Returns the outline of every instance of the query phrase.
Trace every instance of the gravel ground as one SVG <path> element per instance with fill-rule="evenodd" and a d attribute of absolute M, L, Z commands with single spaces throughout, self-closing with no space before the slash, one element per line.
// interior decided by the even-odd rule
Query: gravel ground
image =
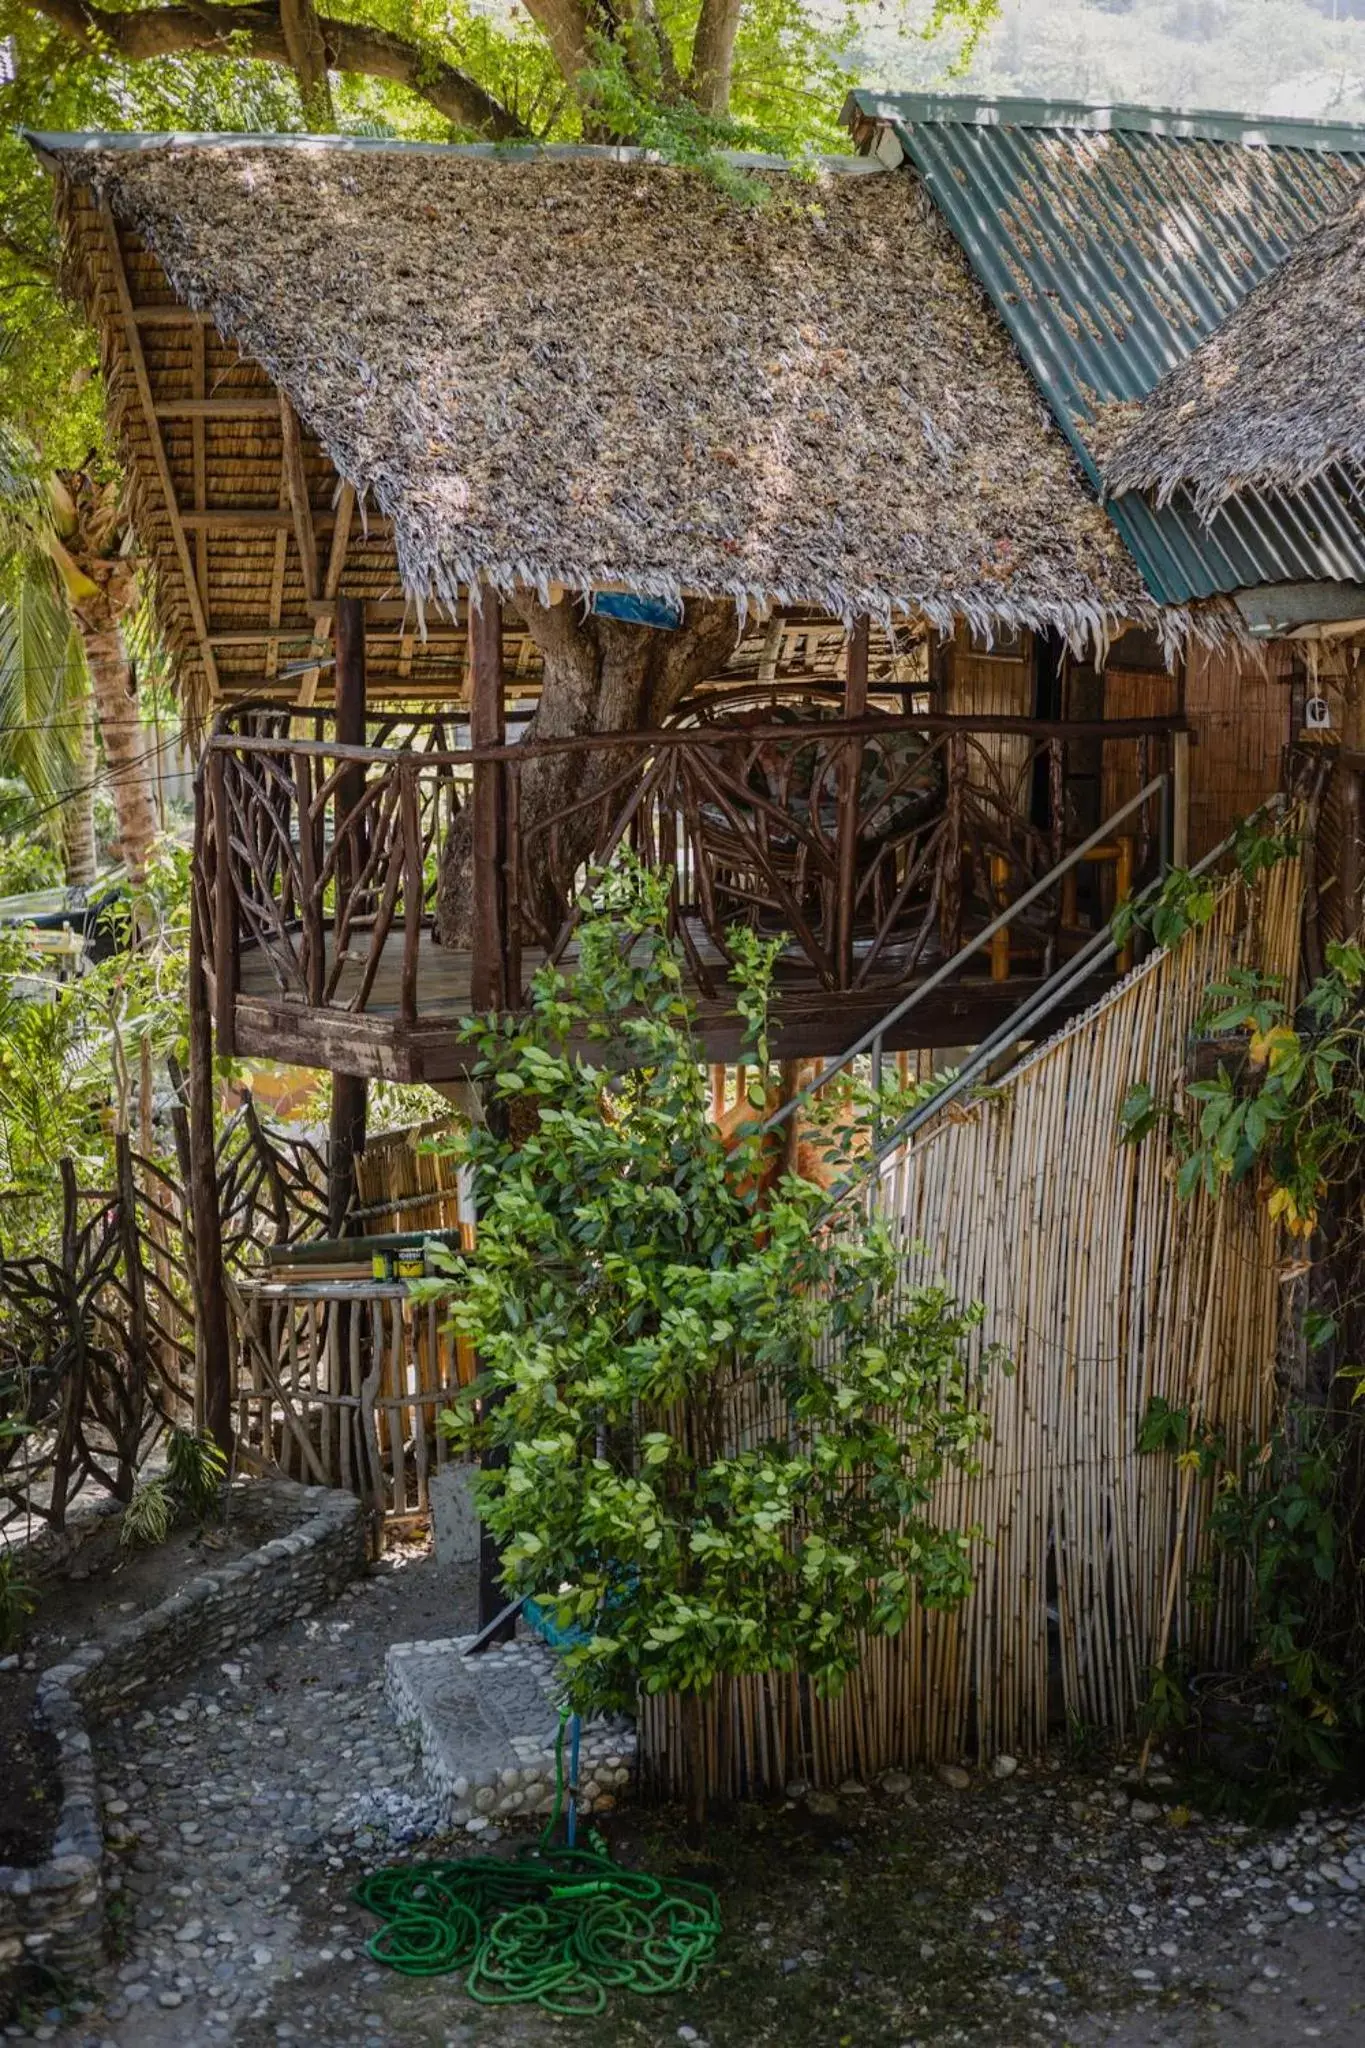
<path fill-rule="evenodd" d="M 421 1843 L 432 1822 L 409 1743 L 395 1728 L 382 1696 L 383 1653 L 391 1641 L 454 1633 L 469 1624 L 473 1585 L 439 1580 L 428 1556 L 399 1552 L 334 1607 L 226 1661 L 212 1661 L 100 1737 L 107 1826 L 123 1863 L 110 1929 L 119 1954 L 79 2010 L 35 2012 L 27 2033 L 70 2048 L 262 2048 L 292 2042 L 354 2048 L 540 2048 L 573 2037 L 596 2048 L 767 2048 L 947 2048 L 1032 2048 L 1032 2044 L 1271 2048 L 1302 2041 L 1365 2042 L 1365 1808 L 1302 1814 L 1292 1826 L 1268 1832 L 1201 1815 L 1163 1773 L 1137 1789 L 1124 1762 L 1079 1769 L 1059 1759 L 981 1774 L 892 1774 L 882 1785 L 746 1808 L 711 1830 L 704 1863 L 687 1855 L 670 1816 L 622 1813 L 608 1827 L 621 1858 L 715 1883 L 726 1923 L 717 1963 L 693 1993 L 665 2000 L 618 1999 L 600 2020 L 566 2023 L 532 2011 L 475 2009 L 451 1979 L 407 1980 L 371 1965 L 362 1945 L 375 1924 L 348 1897 L 358 1874 Z"/>

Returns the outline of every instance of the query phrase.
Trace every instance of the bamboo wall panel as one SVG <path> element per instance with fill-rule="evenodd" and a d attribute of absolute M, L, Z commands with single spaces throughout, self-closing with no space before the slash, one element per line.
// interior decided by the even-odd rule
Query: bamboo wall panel
<path fill-rule="evenodd" d="M 1109 719 L 1138 718 L 1175 713 L 1179 710 L 1177 678 L 1167 673 L 1149 669 L 1125 668 L 1111 661 L 1104 669 L 1102 679 L 1104 716 Z M 1099 817 L 1110 817 L 1137 793 L 1143 779 L 1165 764 L 1160 755 L 1144 765 L 1133 751 L 1111 747 L 1104 750 Z"/>
<path fill-rule="evenodd" d="M 1017 659 L 973 651 L 969 634 L 963 628 L 954 643 L 942 710 L 961 715 L 1032 717 L 1035 713 L 1032 650 L 1026 636 L 1022 655 Z M 1028 791 L 1022 786 L 1031 747 L 1026 735 L 996 734 L 979 736 L 973 750 L 992 765 L 1005 791 L 1021 790 L 1023 814 L 1028 813 Z M 979 762 L 969 763 L 969 781 L 981 787 L 984 773 Z"/>
<path fill-rule="evenodd" d="M 1238 1440 L 1262 1434 L 1272 1416 L 1279 1308 L 1276 1231 L 1249 1191 L 1180 1204 L 1162 1139 L 1127 1148 L 1116 1143 L 1117 1113 L 1130 1087 L 1146 1080 L 1162 1095 L 1177 1088 L 1205 988 L 1238 959 L 1295 980 L 1302 887 L 1298 862 L 1281 862 L 1252 892 L 1227 884 L 1209 924 L 1170 954 L 1156 955 L 1016 1070 L 996 1096 L 945 1116 L 886 1169 L 880 1199 L 902 1240 L 905 1284 L 942 1280 L 962 1299 L 987 1305 L 979 1342 L 1003 1344 L 1016 1369 L 993 1379 L 987 1399 L 993 1432 L 978 1474 L 945 1481 L 937 1505 L 943 1523 L 981 1528 L 975 1593 L 955 1615 L 918 1617 L 897 1639 L 869 1644 L 863 1665 L 838 1700 L 821 1704 L 791 1675 L 736 1683 L 725 1705 L 730 1741 L 717 1747 L 716 1702 L 709 1737 L 732 1791 L 798 1776 L 823 1784 L 917 1761 L 1035 1750 L 1062 1717 L 1130 1731 L 1170 1615 L 1170 1643 L 1211 1664 L 1234 1651 L 1243 1617 L 1243 1590 L 1225 1587 L 1211 1611 L 1191 1607 L 1188 1572 L 1205 1558 L 1204 1496 L 1165 1454 L 1139 1455 L 1138 1431 L 1152 1395 L 1193 1407 Z M 643 1757 L 662 1786 L 678 1789 L 681 1752 L 676 1701 L 649 1700 L 642 1710 Z"/>
<path fill-rule="evenodd" d="M 460 1225 L 458 1163 L 450 1154 L 431 1149 L 429 1142 L 452 1129 L 452 1125 L 433 1123 L 417 1128 L 400 1130 L 370 1138 L 355 1163 L 358 1221 L 368 1236 L 394 1232 L 455 1231 Z"/>
<path fill-rule="evenodd" d="M 1190 848 L 1195 860 L 1216 846 L 1239 821 L 1254 811 L 1280 786 L 1282 755 L 1290 734 L 1290 672 L 1295 654 L 1287 642 L 1267 644 L 1261 667 L 1242 650 L 1223 654 L 1192 646 L 1188 659 L 1185 708 L 1192 722 L 1194 739 L 1191 761 Z"/>

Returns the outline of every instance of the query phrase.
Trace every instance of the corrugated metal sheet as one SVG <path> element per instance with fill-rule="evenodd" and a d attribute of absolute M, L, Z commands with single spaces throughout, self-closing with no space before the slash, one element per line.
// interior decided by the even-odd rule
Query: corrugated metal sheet
<path fill-rule="evenodd" d="M 844 112 L 851 124 L 893 134 L 950 223 L 1093 482 L 1101 481 L 1093 434 L 1096 406 L 1143 397 L 1226 318 L 1253 285 L 1275 268 L 1302 234 L 1334 212 L 1365 174 L 1365 128 L 1034 101 L 856 92 Z M 1358 480 L 1336 472 L 1295 493 L 1244 492 L 1206 524 L 1180 499 L 1158 512 L 1136 495 L 1110 502 L 1109 511 L 1156 598 L 1175 604 L 1266 582 L 1365 580 L 1365 505 Z"/>

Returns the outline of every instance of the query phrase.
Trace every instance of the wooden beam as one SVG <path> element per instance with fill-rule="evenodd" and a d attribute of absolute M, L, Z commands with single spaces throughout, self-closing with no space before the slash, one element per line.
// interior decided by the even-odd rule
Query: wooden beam
<path fill-rule="evenodd" d="M 162 490 L 175 548 L 185 587 L 186 599 L 210 694 L 218 695 L 219 683 L 216 660 L 208 638 L 208 625 L 200 593 L 196 565 L 193 561 L 160 428 L 155 411 L 155 402 L 122 252 L 117 225 L 106 200 L 101 200 L 99 209 L 109 253 L 114 284 L 124 325 L 125 338 L 143 412 L 149 443 Z"/>
<path fill-rule="evenodd" d="M 282 470 L 287 486 L 296 544 L 300 558 L 305 595 L 310 602 L 319 598 L 318 550 L 302 441 L 302 429 L 296 411 L 285 393 L 280 391 L 279 405 L 282 440 Z"/>
<path fill-rule="evenodd" d="M 288 534 L 295 526 L 292 511 L 286 508 L 248 507 L 212 507 L 201 510 L 184 511 L 179 517 L 184 528 L 197 531 L 282 531 Z"/>
<path fill-rule="evenodd" d="M 259 506 L 237 507 L 216 506 L 200 511 L 185 511 L 180 516 L 186 528 L 279 532 L 295 532 L 295 518 L 291 508 L 274 508 Z M 314 527 L 330 531 L 334 523 L 332 514 L 314 514 Z M 381 530 L 381 523 L 371 518 L 370 525 L 371 538 Z M 382 522 L 383 533 L 389 532 L 388 522 Z"/>
<path fill-rule="evenodd" d="M 279 417 L 279 402 L 272 393 L 263 393 L 258 396 L 244 397 L 197 397 L 157 400 L 154 409 L 157 419 L 226 420 L 265 419 L 276 421 Z M 201 327 L 199 331 L 201 348 L 203 331 Z"/>
<path fill-rule="evenodd" d="M 269 600 L 269 619 L 272 627 L 278 627 L 283 617 L 284 590 L 287 567 L 288 545 L 287 531 L 279 531 L 275 536 Z M 272 639 L 266 647 L 265 664 L 266 677 L 275 678 L 279 664 L 279 644 Z M 283 476 L 278 485 L 279 503 L 284 506 L 287 494 Z"/>
<path fill-rule="evenodd" d="M 193 500 L 195 511 L 204 509 L 208 503 L 205 423 L 201 415 L 191 417 Z M 206 392 L 206 334 L 203 326 L 196 326 L 190 333 L 192 377 L 195 392 L 201 400 Z M 194 535 L 194 550 L 199 591 L 206 618 L 210 616 L 207 533 L 201 530 Z"/>
<path fill-rule="evenodd" d="M 343 480 L 339 487 L 334 512 L 334 523 L 322 595 L 329 607 L 338 594 L 345 563 L 356 506 L 356 494 L 354 486 Z"/>
<path fill-rule="evenodd" d="M 471 853 L 473 868 L 473 910 L 471 936 L 471 1007 L 476 1013 L 501 1008 L 507 995 L 504 986 L 502 769 L 498 762 L 477 762 L 473 770 Z M 469 617 L 470 727 L 471 747 L 501 746 L 505 743 L 501 600 L 491 585 L 471 590 Z"/>
<path fill-rule="evenodd" d="M 215 324 L 210 313 L 193 309 L 177 303 L 159 305 L 151 304 L 136 305 L 132 310 L 132 315 L 139 326 L 211 326 Z"/>

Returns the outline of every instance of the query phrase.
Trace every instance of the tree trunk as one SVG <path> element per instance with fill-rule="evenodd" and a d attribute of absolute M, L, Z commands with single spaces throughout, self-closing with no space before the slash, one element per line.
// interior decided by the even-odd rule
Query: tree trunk
<path fill-rule="evenodd" d="M 683 1694 L 680 1701 L 683 1727 L 685 1790 L 686 1839 L 691 1848 L 700 1848 L 704 1840 L 709 1804 L 705 1765 L 704 1695 L 693 1688 Z"/>
<path fill-rule="evenodd" d="M 735 608 L 727 599 L 690 603 L 683 625 L 673 632 L 587 615 L 573 599 L 546 608 L 522 593 L 517 601 L 543 659 L 542 692 L 527 738 L 546 739 L 650 729 L 660 726 L 694 687 L 723 663 L 739 637 Z M 541 829 L 557 812 L 603 788 L 620 769 L 622 756 L 614 749 L 586 755 L 563 754 L 526 765 L 520 781 L 520 834 L 525 853 L 521 874 L 522 900 L 531 921 L 552 938 L 570 907 L 569 881 L 576 866 L 591 853 L 601 820 L 594 806 L 586 806 L 563 824 L 553 862 L 548 835 Z M 445 946 L 468 948 L 472 926 L 473 886 L 469 812 L 459 814 L 443 848 L 437 912 L 438 938 Z"/>
<path fill-rule="evenodd" d="M 97 865 L 93 799 L 96 774 L 96 751 L 91 697 L 83 694 L 79 708 L 80 723 L 75 754 L 73 792 L 61 808 L 60 821 L 65 881 L 68 887 L 88 888 L 96 879 Z"/>
<path fill-rule="evenodd" d="M 82 634 L 118 824 L 121 856 L 131 875 L 140 880 L 158 828 L 147 771 L 146 740 L 139 714 L 136 680 L 117 625 L 96 629 L 82 625 Z"/>

